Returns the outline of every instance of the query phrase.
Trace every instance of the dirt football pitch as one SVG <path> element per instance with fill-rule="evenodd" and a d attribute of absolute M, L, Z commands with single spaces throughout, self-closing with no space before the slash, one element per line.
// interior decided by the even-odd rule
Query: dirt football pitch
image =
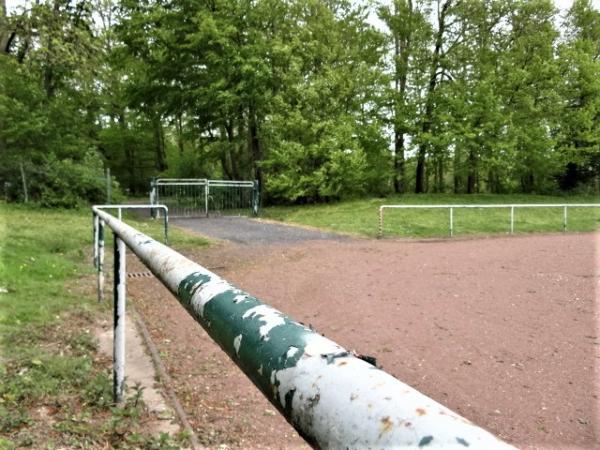
<path fill-rule="evenodd" d="M 224 241 L 186 256 L 349 349 L 375 357 L 384 370 L 516 446 L 525 449 L 599 448 L 600 334 L 599 327 L 600 233 L 538 235 L 429 241 L 320 238 L 312 240 L 309 232 L 298 239 Z M 209 448 L 236 449 L 285 449 L 308 448 L 292 428 L 156 279 L 132 278 L 128 280 L 129 297 L 143 317 L 173 379 L 174 388 L 201 442 Z M 130 271 L 145 270 L 130 256 Z M 184 226 L 198 230 L 203 226 L 190 220 Z"/>

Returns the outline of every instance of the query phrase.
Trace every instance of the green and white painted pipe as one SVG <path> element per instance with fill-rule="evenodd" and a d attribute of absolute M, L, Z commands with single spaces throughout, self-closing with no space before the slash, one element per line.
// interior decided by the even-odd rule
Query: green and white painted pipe
<path fill-rule="evenodd" d="M 308 443 L 316 448 L 339 449 L 411 448 L 478 449 L 506 449 L 513 448 L 486 431 L 383 371 L 358 358 L 335 342 L 322 336 L 254 297 L 236 288 L 222 278 L 101 210 L 94 210 L 99 217 L 140 259 L 173 294 L 183 306 L 243 371 Z"/>

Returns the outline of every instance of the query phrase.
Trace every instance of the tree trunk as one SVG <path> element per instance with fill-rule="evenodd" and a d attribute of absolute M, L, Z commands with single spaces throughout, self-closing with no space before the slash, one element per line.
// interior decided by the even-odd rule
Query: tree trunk
<path fill-rule="evenodd" d="M 454 152 L 453 163 L 453 191 L 455 195 L 461 193 L 461 187 L 460 164 L 460 155 L 459 151 L 455 148 Z"/>
<path fill-rule="evenodd" d="M 469 150 L 468 163 L 467 189 L 467 194 L 474 194 L 478 192 L 478 171 L 477 156 L 475 148 L 471 147 Z"/>
<path fill-rule="evenodd" d="M 233 127 L 229 121 L 223 126 L 227 139 L 228 145 L 223 150 L 220 154 L 220 160 L 224 175 L 230 180 L 234 179 L 234 174 L 233 159 L 231 155 L 231 149 L 234 144 Z"/>
<path fill-rule="evenodd" d="M 10 54 L 10 45 L 14 37 L 14 31 L 9 30 L 6 4 L 6 0 L 0 0 L 0 54 Z"/>
<path fill-rule="evenodd" d="M 263 183 L 263 174 L 260 165 L 262 158 L 262 148 L 259 136 L 259 129 L 258 120 L 254 108 L 251 107 L 249 117 L 249 129 L 250 147 L 252 159 L 253 172 L 256 180 L 258 180 L 260 193 L 262 193 Z"/>
<path fill-rule="evenodd" d="M 404 144 L 404 134 L 395 129 L 395 135 L 394 168 L 395 172 L 394 183 L 394 191 L 397 193 L 404 193 L 406 188 L 405 183 L 405 167 Z"/>
<path fill-rule="evenodd" d="M 404 118 L 404 112 L 400 108 L 406 103 L 406 93 L 408 74 L 408 68 L 411 46 L 412 30 L 411 26 L 401 31 L 394 29 L 395 81 L 395 93 L 396 95 L 394 105 L 394 189 L 396 193 L 402 193 L 406 191 L 404 133 L 405 135 L 405 127 L 400 124 L 400 120 Z M 409 10 L 408 15 L 414 14 L 412 1 L 408 0 L 407 5 Z M 401 13 L 396 7 L 394 14 L 397 15 Z"/>
<path fill-rule="evenodd" d="M 28 197 L 28 190 L 26 176 L 23 164 L 21 161 L 20 166 L 20 170 L 22 182 L 23 193 L 24 199 L 24 203 L 28 203 L 29 198 Z"/>
<path fill-rule="evenodd" d="M 489 192 L 495 194 L 499 194 L 501 190 L 499 175 L 498 174 L 497 169 L 493 168 L 490 168 L 488 174 L 488 188 Z"/>
<path fill-rule="evenodd" d="M 444 158 L 440 156 L 436 160 L 435 183 L 435 189 L 437 193 L 443 193 L 445 188 L 444 183 Z"/>
<path fill-rule="evenodd" d="M 135 169 L 136 163 L 134 155 L 133 150 L 127 143 L 125 139 L 124 139 L 127 127 L 126 125 L 125 112 L 121 111 L 118 115 L 118 121 L 119 125 L 122 135 L 121 143 L 123 152 L 126 160 L 127 170 L 129 177 L 127 184 L 131 192 L 135 192 L 137 184 L 136 179 Z"/>
<path fill-rule="evenodd" d="M 446 0 L 442 6 L 438 18 L 438 29 L 436 33 L 435 46 L 431 62 L 426 97 L 425 109 L 421 123 L 421 134 L 424 135 L 430 133 L 432 127 L 434 103 L 433 98 L 437 85 L 437 80 L 444 35 L 446 28 L 446 16 L 453 0 Z M 425 166 L 428 143 L 422 142 L 418 146 L 417 155 L 416 180 L 415 193 L 422 193 L 426 192 Z"/>
<path fill-rule="evenodd" d="M 184 153 L 184 140 L 183 133 L 182 114 L 183 113 L 179 112 L 176 117 L 176 120 L 177 138 L 178 147 L 181 155 Z"/>
<path fill-rule="evenodd" d="M 159 114 L 153 113 L 152 119 L 154 131 L 156 166 L 157 170 L 162 171 L 166 170 L 167 166 L 166 161 L 166 153 L 165 148 L 164 133 L 161 118 Z"/>

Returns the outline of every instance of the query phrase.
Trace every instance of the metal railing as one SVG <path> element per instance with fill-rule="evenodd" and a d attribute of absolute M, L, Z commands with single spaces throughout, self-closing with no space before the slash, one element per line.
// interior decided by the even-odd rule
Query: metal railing
<path fill-rule="evenodd" d="M 103 205 L 95 205 L 92 207 L 93 213 L 93 260 L 94 266 L 97 270 L 97 284 L 98 300 L 102 301 L 104 297 L 104 224 L 96 212 L 97 211 L 107 209 L 117 209 L 118 213 L 118 220 L 122 220 L 122 209 L 148 209 L 153 210 L 158 209 L 164 211 L 164 236 L 165 244 L 168 244 L 168 234 L 169 212 L 167 206 L 158 204 L 154 205 L 124 204 L 105 204 Z"/>
<path fill-rule="evenodd" d="M 162 203 L 170 206 L 172 217 L 192 217 L 203 215 L 208 217 L 210 211 L 223 212 L 250 210 L 253 215 L 258 215 L 259 203 L 258 181 L 217 180 L 182 178 L 159 178 L 151 181 L 150 203 Z"/>
<path fill-rule="evenodd" d="M 468 204 L 470 205 L 460 204 L 430 205 L 383 205 L 379 207 L 379 224 L 378 237 L 383 237 L 384 229 L 384 209 L 449 209 L 449 235 L 452 237 L 454 233 L 454 209 L 487 208 L 506 208 L 510 210 L 509 217 L 509 233 L 514 235 L 515 209 L 520 208 L 563 208 L 563 231 L 567 232 L 568 208 L 571 207 L 583 208 L 594 207 L 600 207 L 600 204 L 579 204 L 571 203 L 569 204 Z"/>
<path fill-rule="evenodd" d="M 440 404 L 358 357 L 341 346 L 230 284 L 220 277 L 98 208 L 94 208 L 94 213 L 115 235 L 114 318 L 114 393 L 116 401 L 122 401 L 125 375 L 125 292 L 126 274 L 125 245 L 129 248 L 168 289 L 188 312 L 229 356 L 309 444 L 317 448 L 416 448 L 426 446 L 441 448 L 507 449 L 512 447 Z"/>

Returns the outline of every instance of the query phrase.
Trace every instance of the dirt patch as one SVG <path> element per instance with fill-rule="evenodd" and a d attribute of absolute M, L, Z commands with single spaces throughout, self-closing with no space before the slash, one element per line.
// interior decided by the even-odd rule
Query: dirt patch
<path fill-rule="evenodd" d="M 295 245 L 250 246 L 225 244 L 199 251 L 192 258 L 242 288 L 347 347 L 375 357 L 385 370 L 520 448 L 598 448 L 598 361 L 600 357 L 599 314 L 597 288 L 600 282 L 600 261 L 595 251 L 600 242 L 599 233 L 422 242 L 349 240 L 306 242 Z M 231 448 L 299 448 L 305 444 L 254 387 L 156 280 L 130 279 L 129 290 L 144 317 L 174 379 L 176 390 L 202 441 L 214 448 L 224 444 Z"/>

